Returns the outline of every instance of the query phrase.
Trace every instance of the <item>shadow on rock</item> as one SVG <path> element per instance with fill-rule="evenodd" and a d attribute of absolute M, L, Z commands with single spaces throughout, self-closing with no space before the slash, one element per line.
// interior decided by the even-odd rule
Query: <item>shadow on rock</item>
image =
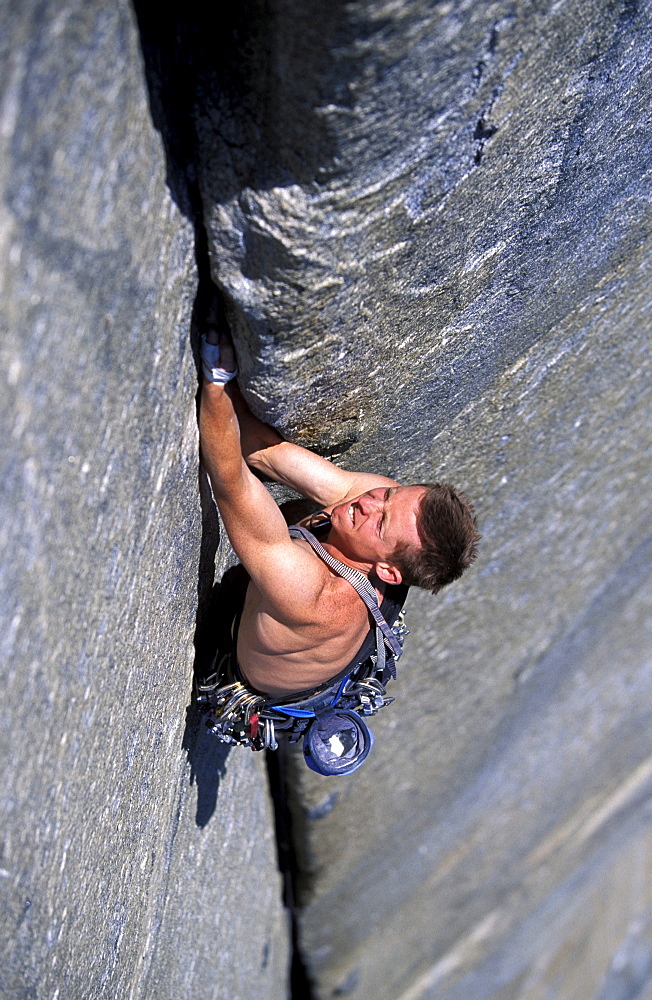
<path fill-rule="evenodd" d="M 239 564 L 228 569 L 219 582 L 211 590 L 207 600 L 202 600 L 200 595 L 198 621 L 195 638 L 195 679 L 203 680 L 213 673 L 216 664 L 232 646 L 231 625 L 243 604 L 249 576 Z M 191 783 L 197 782 L 198 796 L 196 822 L 199 827 L 205 826 L 215 810 L 220 778 L 225 774 L 225 764 L 229 748 L 208 731 L 202 723 L 203 712 L 194 695 L 187 709 L 186 724 L 183 745 L 191 765 Z M 202 582 L 200 573 L 200 593 Z"/>
<path fill-rule="evenodd" d="M 270 5 L 266 0 L 246 0 L 230 5 L 211 5 L 191 1 L 182 8 L 170 7 L 167 11 L 150 0 L 132 0 L 138 26 L 153 123 L 161 135 L 167 159 L 167 181 L 174 200 L 188 218 L 197 220 L 203 215 L 198 185 L 200 175 L 213 203 L 224 203 L 250 189 L 257 190 L 323 180 L 337 170 L 337 142 L 323 108 L 332 105 L 348 109 L 353 100 L 350 90 L 355 64 L 333 56 L 355 30 L 345 0 L 310 5 L 305 11 L 299 6 Z"/>
<path fill-rule="evenodd" d="M 214 586 L 215 558 L 219 542 L 219 524 L 206 473 L 200 470 L 198 483 L 202 518 L 202 530 L 197 589 L 197 613 L 194 640 L 195 652 L 194 679 L 203 679 L 213 671 L 217 652 L 228 634 L 228 609 L 222 607 L 221 594 L 225 591 L 221 582 Z M 224 777 L 229 747 L 210 734 L 202 722 L 204 711 L 196 699 L 194 685 L 191 701 L 186 710 L 186 722 L 182 745 L 187 754 L 191 769 L 190 783 L 197 786 L 196 824 L 201 828 L 208 823 L 216 808 L 220 781 Z"/>
<path fill-rule="evenodd" d="M 216 808 L 220 782 L 226 772 L 226 762 L 230 747 L 216 739 L 202 723 L 203 711 L 194 698 L 187 708 L 186 715 L 186 728 L 184 733 L 183 746 L 187 753 L 191 768 L 190 783 L 197 785 L 197 804 L 195 820 L 197 826 L 201 828 L 207 825 Z"/>
<path fill-rule="evenodd" d="M 194 680 L 203 680 L 214 672 L 216 664 L 231 647 L 231 625 L 236 614 L 243 603 L 248 578 L 240 564 L 227 569 L 219 582 L 214 584 L 215 560 L 219 539 L 219 525 L 207 478 L 204 472 L 200 471 L 199 488 L 202 517 L 202 534 L 198 572 L 198 606 L 194 641 L 195 649 Z M 229 748 L 208 731 L 202 721 L 204 711 L 197 699 L 194 691 L 186 712 L 186 724 L 183 743 L 191 768 L 191 784 L 196 783 L 198 796 L 197 800 L 196 823 L 200 828 L 208 823 L 216 808 L 220 780 L 224 776 Z"/>

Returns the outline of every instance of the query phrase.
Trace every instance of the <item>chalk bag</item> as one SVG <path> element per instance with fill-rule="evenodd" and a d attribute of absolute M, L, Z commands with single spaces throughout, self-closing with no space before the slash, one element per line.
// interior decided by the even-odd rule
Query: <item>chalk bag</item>
<path fill-rule="evenodd" d="M 307 765 L 314 771 L 323 775 L 345 775 L 353 772 L 363 763 L 373 745 L 373 735 L 363 720 L 356 712 L 349 710 L 339 710 L 326 713 L 317 717 L 310 726 L 304 738 L 303 749 Z"/>

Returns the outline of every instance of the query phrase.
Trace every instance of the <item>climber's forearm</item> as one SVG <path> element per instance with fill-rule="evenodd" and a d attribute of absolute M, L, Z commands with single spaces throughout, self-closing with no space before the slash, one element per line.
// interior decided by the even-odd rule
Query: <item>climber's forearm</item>
<path fill-rule="evenodd" d="M 263 452 L 283 442 L 283 440 L 276 430 L 256 417 L 249 408 L 236 384 L 234 384 L 232 392 L 232 399 L 239 424 L 240 432 L 241 452 L 248 464 L 260 471 L 266 472 L 265 468 L 259 468 L 259 462 L 264 463 Z"/>
<path fill-rule="evenodd" d="M 202 389 L 199 419 L 202 459 L 209 476 L 223 525 L 235 552 L 266 598 L 268 607 L 279 609 L 281 614 L 288 615 L 288 607 L 303 607 L 300 600 L 292 594 L 290 584 L 294 583 L 295 590 L 306 591 L 305 576 L 302 566 L 307 554 L 292 543 L 284 518 L 275 501 L 266 488 L 246 465 L 241 452 L 238 419 L 233 405 L 231 385 L 205 382 Z M 308 561 L 308 568 L 312 568 L 312 560 Z"/>
<path fill-rule="evenodd" d="M 324 477 L 331 478 L 337 471 L 330 463 L 304 448 L 283 439 L 274 428 L 260 420 L 252 412 L 235 384 L 231 393 L 240 428 L 241 452 L 248 466 L 270 478 L 289 487 L 306 496 L 312 497 L 320 493 Z"/>
<path fill-rule="evenodd" d="M 215 498 L 218 504 L 251 494 L 256 482 L 247 465 L 325 506 L 379 485 L 397 485 L 394 481 L 378 475 L 354 473 L 341 469 L 319 455 L 283 439 L 273 428 L 259 420 L 251 413 L 234 382 L 226 386 L 204 383 L 200 411 L 200 433 L 203 460 L 212 482 Z M 261 492 L 256 494 L 260 504 L 268 496 L 259 482 Z"/>
<path fill-rule="evenodd" d="M 199 424 L 202 459 L 211 480 L 216 499 L 219 503 L 220 495 L 230 491 L 238 486 L 247 470 L 242 456 L 239 425 L 232 398 L 233 390 L 231 386 L 214 385 L 204 381 L 202 390 L 199 419 Z"/>
<path fill-rule="evenodd" d="M 233 384 L 230 390 L 240 427 L 241 450 L 247 465 L 270 478 L 323 505 L 338 501 L 357 486 L 359 475 L 340 469 L 329 461 L 303 447 L 285 440 L 269 425 L 262 422 L 251 413 L 237 386 Z M 374 477 L 374 486 L 377 479 L 384 484 L 385 478 Z M 363 493 L 366 486 L 357 491 Z"/>

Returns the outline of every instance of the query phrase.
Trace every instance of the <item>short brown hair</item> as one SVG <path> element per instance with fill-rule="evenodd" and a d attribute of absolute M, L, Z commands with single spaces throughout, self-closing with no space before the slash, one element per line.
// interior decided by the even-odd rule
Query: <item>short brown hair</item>
<path fill-rule="evenodd" d="M 481 537 L 477 530 L 477 524 L 473 505 L 467 496 L 448 483 L 419 484 L 427 489 L 420 502 L 417 517 L 417 529 L 422 543 L 420 548 L 404 545 L 396 549 L 392 560 L 401 572 L 403 582 L 411 586 L 418 586 L 435 594 L 445 585 L 460 577 L 476 558 L 478 543 Z"/>

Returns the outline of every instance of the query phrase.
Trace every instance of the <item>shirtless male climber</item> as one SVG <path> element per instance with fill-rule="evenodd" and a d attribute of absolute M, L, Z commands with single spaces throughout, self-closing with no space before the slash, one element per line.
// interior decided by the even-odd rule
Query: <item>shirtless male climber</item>
<path fill-rule="evenodd" d="M 457 577 L 474 561 L 479 537 L 469 499 L 449 485 L 402 485 L 386 476 L 345 471 L 320 456 L 287 441 L 251 413 L 232 378 L 237 373 L 232 346 L 224 336 L 211 329 L 202 344 L 203 382 L 200 412 L 201 451 L 224 526 L 236 554 L 250 575 L 237 641 L 237 660 L 242 675 L 253 689 L 278 698 L 321 685 L 344 669 L 369 632 L 370 614 L 349 583 L 325 564 L 304 538 L 291 538 L 281 510 L 251 468 L 311 499 L 330 516 L 330 529 L 319 538 L 327 553 L 368 577 L 380 602 L 388 585 L 403 583 L 422 587 L 434 593 Z"/>

